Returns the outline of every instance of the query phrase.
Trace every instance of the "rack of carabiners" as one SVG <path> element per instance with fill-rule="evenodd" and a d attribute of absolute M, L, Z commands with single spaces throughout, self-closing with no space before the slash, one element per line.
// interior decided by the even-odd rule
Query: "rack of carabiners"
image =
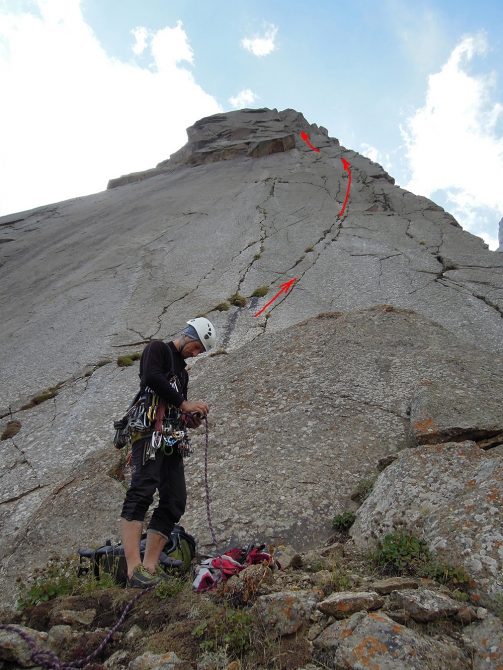
<path fill-rule="evenodd" d="M 155 460 L 156 452 L 160 449 L 167 455 L 171 455 L 176 447 L 180 456 L 189 457 L 193 452 L 187 432 L 186 425 L 186 414 L 179 409 L 170 405 L 165 405 L 160 397 L 147 387 L 145 392 L 131 408 L 128 419 L 131 431 L 137 432 L 152 431 L 151 439 L 145 445 L 144 462 L 150 459 Z"/>

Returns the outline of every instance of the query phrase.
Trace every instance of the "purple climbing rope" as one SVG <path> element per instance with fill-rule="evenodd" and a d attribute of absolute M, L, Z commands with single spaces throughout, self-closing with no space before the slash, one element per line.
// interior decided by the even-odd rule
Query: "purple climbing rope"
<path fill-rule="evenodd" d="M 208 463 L 209 441 L 209 429 L 207 416 L 205 416 L 206 431 L 204 467 L 205 486 L 206 496 L 206 508 L 208 524 L 213 542 L 218 556 L 220 560 L 220 578 L 216 581 L 222 581 L 224 577 L 222 568 L 223 566 L 222 555 L 217 541 L 212 522 L 210 507 L 210 493 L 208 477 Z"/>
<path fill-rule="evenodd" d="M 156 587 L 152 586 L 147 589 L 141 591 L 128 602 L 118 622 L 108 633 L 96 650 L 81 660 L 71 663 L 61 662 L 55 653 L 47 650 L 42 650 L 38 649 L 35 642 L 31 636 L 21 629 L 15 626 L 7 624 L 0 625 L 0 630 L 5 630 L 16 633 L 28 643 L 32 652 L 31 657 L 35 665 L 54 670 L 74 670 L 82 667 L 90 662 L 100 654 L 112 636 L 123 623 L 132 605 L 142 596 Z"/>

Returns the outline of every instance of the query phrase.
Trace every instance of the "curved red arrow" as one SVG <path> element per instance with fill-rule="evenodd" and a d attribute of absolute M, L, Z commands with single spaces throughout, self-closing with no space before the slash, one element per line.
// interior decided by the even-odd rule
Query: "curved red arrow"
<path fill-rule="evenodd" d="M 349 176 L 345 199 L 341 210 L 338 215 L 340 217 L 343 213 L 346 207 L 348 200 L 350 191 L 352 176 L 350 169 L 349 171 L 350 164 L 343 158 L 342 157 L 342 161 L 344 169 L 347 170 Z"/>
<path fill-rule="evenodd" d="M 291 286 L 297 279 L 295 278 L 286 283 L 280 284 L 280 290 L 274 298 L 267 303 L 261 310 L 254 315 L 255 317 L 259 315 L 275 300 L 284 292 L 286 294 Z"/>
<path fill-rule="evenodd" d="M 309 140 L 310 138 L 311 137 L 304 132 L 301 132 L 300 134 L 302 139 L 306 142 L 311 149 L 316 152 L 320 152 L 321 151 L 313 146 L 312 145 Z"/>

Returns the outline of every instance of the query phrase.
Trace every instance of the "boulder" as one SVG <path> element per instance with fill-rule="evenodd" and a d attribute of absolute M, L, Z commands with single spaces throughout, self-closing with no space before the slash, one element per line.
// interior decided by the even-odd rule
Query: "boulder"
<path fill-rule="evenodd" d="M 426 589 L 415 590 L 407 589 L 394 591 L 390 597 L 392 609 L 398 609 L 405 610 L 413 620 L 423 623 L 433 621 L 439 618 L 453 616 L 461 610 L 462 606 L 456 601 L 444 594 Z"/>
<path fill-rule="evenodd" d="M 33 651 L 28 641 L 26 640 L 16 631 L 20 631 L 31 639 L 37 650 L 49 651 L 48 634 L 23 626 L 13 626 L 9 629 L 0 629 L 0 662 L 15 663 L 24 667 L 33 667 L 40 664 L 32 659 Z"/>
<path fill-rule="evenodd" d="M 308 620 L 311 613 L 319 600 L 319 595 L 313 591 L 285 591 L 260 596 L 251 611 L 263 627 L 267 634 L 273 636 L 282 636 L 294 633 Z"/>
<path fill-rule="evenodd" d="M 372 588 L 378 593 L 382 595 L 390 594 L 393 591 L 401 589 L 417 589 L 419 585 L 418 581 L 409 577 L 393 577 L 386 579 L 372 582 Z"/>
<path fill-rule="evenodd" d="M 444 563 L 468 571 L 472 595 L 481 604 L 496 604 L 503 595 L 503 555 L 501 549 L 503 542 L 503 458 L 489 456 L 472 441 L 423 446 L 400 452 L 397 460 L 380 475 L 371 493 L 357 513 L 351 534 L 356 544 L 363 549 L 373 549 L 386 535 L 398 530 L 421 536 Z"/>
<path fill-rule="evenodd" d="M 472 624 L 465 628 L 463 634 L 463 638 L 470 648 L 472 648 L 474 653 L 474 670 L 500 670 L 503 666 L 503 621 L 491 615 L 489 615 L 484 621 Z"/>
<path fill-rule="evenodd" d="M 456 647 L 427 638 L 398 624 L 383 613 L 368 613 L 358 612 L 348 619 L 331 625 L 314 641 L 315 657 L 328 667 L 340 670 L 360 670 L 365 667 L 377 670 L 459 670 L 459 668 L 468 668 L 460 651 Z"/>
<path fill-rule="evenodd" d="M 378 609 L 383 605 L 384 601 L 376 592 L 339 592 L 331 595 L 323 601 L 319 603 L 318 607 L 324 614 L 332 616 L 338 619 L 344 618 L 356 612 L 374 610 Z"/>

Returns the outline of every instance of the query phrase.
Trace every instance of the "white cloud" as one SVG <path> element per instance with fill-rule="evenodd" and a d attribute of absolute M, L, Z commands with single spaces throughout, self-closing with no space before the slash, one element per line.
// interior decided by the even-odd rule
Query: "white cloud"
<path fill-rule="evenodd" d="M 177 65 L 182 61 L 193 62 L 193 53 L 181 24 L 151 33 L 140 27 L 135 30 L 136 44 L 132 51 L 140 55 L 149 45 L 153 65 L 150 69 L 108 57 L 83 19 L 80 9 L 80 0 L 36 0 L 38 15 L 27 13 L 13 15 L 0 4 L 0 38 L 7 47 L 0 51 L 0 74 L 2 102 L 0 110 L 0 213 L 5 214 L 105 189 L 109 179 L 130 172 L 153 167 L 187 142 L 185 128 L 200 118 L 221 111 L 215 99 L 197 85 L 191 72 Z"/>
<path fill-rule="evenodd" d="M 362 155 L 366 156 L 373 162 L 381 165 L 385 170 L 389 170 L 392 168 L 392 164 L 390 161 L 390 156 L 389 152 L 384 155 L 376 148 L 366 143 L 360 143 L 361 151 Z"/>
<path fill-rule="evenodd" d="M 455 49 L 439 73 L 430 76 L 425 106 L 408 119 L 406 126 L 402 131 L 406 143 L 412 178 L 406 189 L 430 197 L 434 192 L 443 191 L 452 205 L 451 210 L 464 227 L 481 236 L 486 235 L 494 241 L 496 237 L 495 233 L 488 234 L 486 229 L 496 225 L 503 212 L 503 138 L 497 131 L 497 124 L 503 113 L 503 104 L 493 101 L 495 82 L 495 74 L 472 76 L 465 71 L 466 66 L 475 56 L 485 53 L 488 47 L 484 35 L 465 37 Z"/>
<path fill-rule="evenodd" d="M 259 37 L 258 36 L 252 39 L 244 38 L 241 43 L 243 47 L 252 53 L 257 56 L 264 56 L 269 54 L 276 48 L 274 42 L 278 29 L 278 28 L 271 24 L 265 26 L 265 32 L 263 36 Z"/>
<path fill-rule="evenodd" d="M 131 32 L 135 37 L 135 44 L 133 47 L 133 52 L 137 55 L 141 55 L 148 45 L 148 41 L 147 41 L 149 34 L 148 30 L 144 27 L 137 27 Z"/>
<path fill-rule="evenodd" d="M 253 93 L 250 89 L 245 89 L 239 93 L 236 97 L 232 97 L 228 100 L 235 109 L 242 108 L 246 107 L 251 104 L 257 99 L 257 95 Z"/>

